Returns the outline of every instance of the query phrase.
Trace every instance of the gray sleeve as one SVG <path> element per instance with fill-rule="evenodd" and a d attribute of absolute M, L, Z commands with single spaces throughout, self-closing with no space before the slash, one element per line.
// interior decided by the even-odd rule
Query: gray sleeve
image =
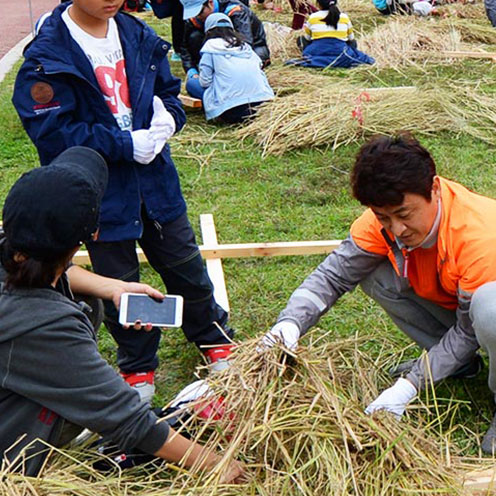
<path fill-rule="evenodd" d="M 339 297 L 346 292 L 353 290 L 358 283 L 368 275 L 386 258 L 359 248 L 350 235 L 317 267 L 294 292 L 290 298 L 285 309 L 279 314 L 278 321 L 289 320 L 297 324 L 302 335 L 319 320 L 322 315 L 329 310 Z"/>
<path fill-rule="evenodd" d="M 435 345 L 428 351 L 427 356 L 428 361 L 424 359 L 419 359 L 406 377 L 419 389 L 423 388 L 431 381 L 435 383 L 449 376 L 472 358 L 479 346 L 469 314 L 470 304 L 470 298 L 468 295 L 464 296 L 459 295 L 458 300 L 459 304 L 456 313 L 456 322 L 446 333 L 442 338 L 439 343 Z"/>
<path fill-rule="evenodd" d="M 75 424 L 99 433 L 106 438 L 112 440 L 122 449 L 137 447 L 148 453 L 153 454 L 164 444 L 170 431 L 167 422 L 157 423 L 157 418 L 147 404 L 141 403 L 137 392 L 132 389 L 100 355 L 95 342 L 92 338 L 85 322 L 76 318 L 64 319 L 64 328 L 57 328 L 57 321 L 50 328 L 44 327 L 12 340 L 6 374 L 2 386 L 51 410 L 63 418 Z"/>

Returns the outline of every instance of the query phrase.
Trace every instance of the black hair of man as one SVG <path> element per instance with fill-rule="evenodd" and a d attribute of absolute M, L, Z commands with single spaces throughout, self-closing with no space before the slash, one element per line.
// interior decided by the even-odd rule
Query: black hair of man
<path fill-rule="evenodd" d="M 405 193 L 412 193 L 420 195 L 430 201 L 433 179 L 436 174 L 435 164 L 429 152 L 409 133 L 402 133 L 392 137 L 384 136 L 376 136 L 362 146 L 357 155 L 351 176 L 351 182 L 353 195 L 362 205 L 379 207 L 388 206 L 402 205 Z"/>

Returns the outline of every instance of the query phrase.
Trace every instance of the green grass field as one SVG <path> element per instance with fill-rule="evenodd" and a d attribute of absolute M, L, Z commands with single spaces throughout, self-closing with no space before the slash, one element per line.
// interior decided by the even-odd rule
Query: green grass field
<path fill-rule="evenodd" d="M 306 149 L 287 153 L 280 157 L 262 157 L 255 144 L 236 140 L 232 129 L 205 122 L 201 112 L 188 111 L 188 123 L 178 138 L 171 140 L 172 154 L 179 172 L 191 219 L 199 238 L 199 214 L 213 213 L 220 243 L 340 239 L 346 236 L 350 224 L 363 208 L 351 198 L 348 175 L 359 144 L 344 146 L 333 152 L 322 148 Z M 291 293 L 322 258 L 316 255 L 260 259 L 250 258 L 224 261 L 224 268 L 231 307 L 231 324 L 237 331 L 237 341 L 262 334 L 272 325 Z M 404 356 L 415 356 L 419 353 L 394 326 L 383 311 L 357 290 L 343 298 L 320 323 L 322 330 L 332 330 L 336 337 L 357 335 L 369 337 L 367 348 L 371 354 L 386 353 L 395 361 L 404 350 Z M 449 133 L 440 133 L 420 140 L 434 155 L 440 175 L 460 182 L 480 193 L 496 197 L 496 156 L 494 148 L 471 137 Z M 480 81 L 482 90 L 493 91 L 495 63 L 477 60 L 458 60 L 450 65 L 434 65 L 423 69 L 409 68 L 399 71 L 368 68 L 353 73 L 353 78 L 369 85 L 406 85 L 429 81 L 442 85 L 447 81 L 460 83 Z M 10 187 L 21 173 L 37 165 L 37 154 L 25 133 L 10 101 L 16 69 L 0 86 L 0 167 L 1 173 L 0 198 L 2 202 Z M 492 416 L 494 405 L 486 382 L 487 371 L 474 381 L 447 381 L 437 389 L 440 399 L 453 397 L 461 402 L 456 419 L 467 426 L 475 435 L 457 434 L 456 439 L 466 454 L 478 453 L 478 435 L 484 432 Z M 157 404 L 165 402 L 191 380 L 195 368 L 202 360 L 200 353 L 186 341 L 181 331 L 169 330 L 164 333 L 160 351 Z M 115 345 L 102 327 L 100 344 L 103 355 L 113 362 Z M 355 25 L 368 29 L 385 20 L 371 11 L 362 22 L 348 10 Z M 145 18 L 164 38 L 169 39 L 169 21 L 156 21 L 146 14 Z M 161 283 L 148 266 L 143 266 L 143 280 L 161 287 Z M 352 73 L 340 70 L 327 72 L 329 79 L 345 81 Z M 175 62 L 173 69 L 176 75 L 183 77 L 181 66 Z M 286 23 L 290 16 L 284 13 L 277 21 Z M 269 18 L 274 15 L 264 11 L 263 16 Z M 384 337 L 388 344 L 384 350 Z"/>

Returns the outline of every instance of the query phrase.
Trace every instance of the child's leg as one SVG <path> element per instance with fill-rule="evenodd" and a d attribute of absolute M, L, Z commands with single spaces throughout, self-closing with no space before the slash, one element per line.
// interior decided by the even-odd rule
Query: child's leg
<path fill-rule="evenodd" d="M 183 8 L 182 3 L 178 0 L 174 0 L 174 11 L 172 15 L 171 25 L 172 33 L 172 42 L 175 53 L 179 54 L 181 49 L 184 36 L 184 31 Z"/>
<path fill-rule="evenodd" d="M 189 95 L 195 98 L 198 98 L 202 100 L 205 89 L 200 85 L 199 78 L 197 77 L 191 77 L 193 78 L 189 78 L 186 82 L 186 90 Z"/>
<path fill-rule="evenodd" d="M 151 332 L 128 330 L 124 329 L 118 322 L 118 312 L 114 305 L 111 301 L 104 301 L 105 311 L 105 323 L 118 345 L 117 362 L 120 369 L 123 373 L 148 372 L 156 369 L 158 362 L 156 354 L 159 344 L 161 331 L 155 327 Z M 135 240 L 117 242 L 100 242 L 88 243 L 88 248 L 94 272 L 101 275 L 131 282 L 139 282 L 139 264 L 135 249 Z"/>
<path fill-rule="evenodd" d="M 187 339 L 198 346 L 229 343 L 229 339 L 226 338 L 215 323 L 224 328 L 229 336 L 233 336 L 233 331 L 226 327 L 228 316 L 226 311 L 216 303 L 213 294 L 213 287 L 207 272 L 197 245 L 194 234 L 186 214 L 171 222 L 160 226 L 143 215 L 144 232 L 139 242 L 145 253 L 150 264 L 161 276 L 170 294 L 180 294 L 184 299 L 183 324 L 182 328 Z"/>
<path fill-rule="evenodd" d="M 229 109 L 219 116 L 219 119 L 223 121 L 230 124 L 239 123 L 248 118 L 252 116 L 255 112 L 257 106 L 264 102 L 253 102 L 253 103 L 237 106 Z"/>

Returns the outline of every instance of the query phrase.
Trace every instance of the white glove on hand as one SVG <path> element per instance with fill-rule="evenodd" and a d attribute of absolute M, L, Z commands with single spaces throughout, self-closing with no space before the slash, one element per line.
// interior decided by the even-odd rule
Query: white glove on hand
<path fill-rule="evenodd" d="M 287 320 L 282 320 L 273 326 L 270 331 L 265 334 L 261 340 L 261 345 L 259 348 L 260 352 L 264 348 L 272 348 L 276 343 L 280 343 L 290 350 L 294 351 L 297 347 L 300 335 L 300 331 L 298 327 L 294 322 Z"/>
<path fill-rule="evenodd" d="M 157 154 L 155 151 L 155 141 L 151 138 L 149 130 L 143 129 L 139 129 L 141 130 L 132 131 L 131 134 L 133 145 L 133 157 L 135 161 L 141 164 L 148 164 L 153 161 Z"/>
<path fill-rule="evenodd" d="M 155 152 L 158 154 L 162 150 L 166 142 L 174 135 L 176 128 L 176 124 L 174 118 L 171 113 L 167 111 L 162 101 L 159 97 L 155 96 L 153 98 L 153 108 L 154 112 L 152 118 L 150 126 L 150 134 L 155 143 Z"/>
<path fill-rule="evenodd" d="M 365 413 L 369 415 L 378 410 L 385 410 L 394 414 L 399 421 L 406 408 L 406 406 L 417 394 L 417 390 L 411 382 L 401 377 L 393 386 L 384 391 L 366 408 Z"/>

